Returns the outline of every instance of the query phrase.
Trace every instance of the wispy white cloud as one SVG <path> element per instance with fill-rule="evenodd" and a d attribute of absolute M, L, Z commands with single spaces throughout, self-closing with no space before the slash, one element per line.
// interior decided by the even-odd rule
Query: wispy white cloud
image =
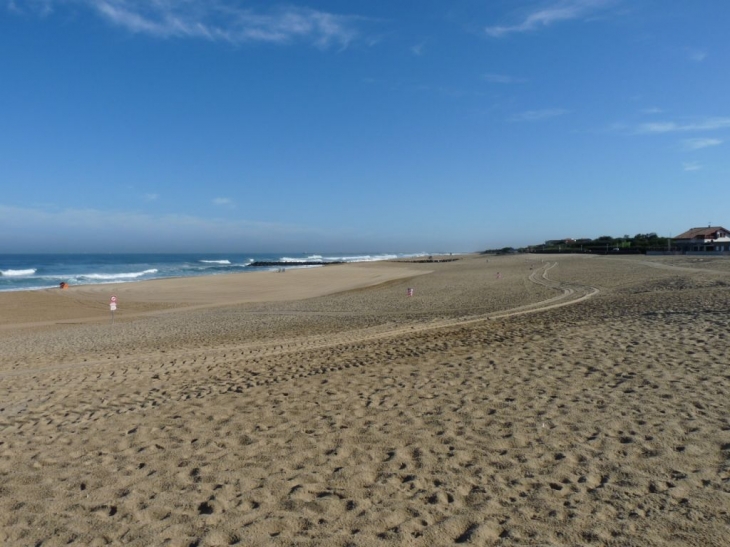
<path fill-rule="evenodd" d="M 684 162 L 682 165 L 684 171 L 688 172 L 702 170 L 703 166 L 697 162 Z"/>
<path fill-rule="evenodd" d="M 646 108 L 641 110 L 641 113 L 644 114 L 651 115 L 663 113 L 663 110 L 659 108 L 655 107 L 649 107 L 651 108 Z"/>
<path fill-rule="evenodd" d="M 659 134 L 677 132 L 706 131 L 730 128 L 730 117 L 713 117 L 684 123 L 670 121 L 646 123 L 638 125 L 637 132 L 640 133 Z"/>
<path fill-rule="evenodd" d="M 556 108 L 554 109 L 531 110 L 522 112 L 512 116 L 511 121 L 522 122 L 530 122 L 546 120 L 567 114 L 569 110 Z"/>
<path fill-rule="evenodd" d="M 484 80 L 490 83 L 501 84 L 509 84 L 524 83 L 528 80 L 525 79 L 509 75 L 490 73 L 483 75 Z"/>
<path fill-rule="evenodd" d="M 212 202 L 214 205 L 224 207 L 234 207 L 235 205 L 234 201 L 232 199 L 225 197 L 224 197 L 213 198 Z"/>
<path fill-rule="evenodd" d="M 411 47 L 410 49 L 411 53 L 412 53 L 417 56 L 421 56 L 424 54 L 426 45 L 424 41 Z"/>
<path fill-rule="evenodd" d="M 679 126 L 674 122 L 650 122 L 641 124 L 638 128 L 638 133 L 667 133 L 679 130 Z"/>
<path fill-rule="evenodd" d="M 363 19 L 355 16 L 341 15 L 313 9 L 288 5 L 259 12 L 246 8 L 231 0 L 31 0 L 32 8 L 38 12 L 77 6 L 85 7 L 107 21 L 132 33 L 145 34 L 161 38 L 195 38 L 239 44 L 249 42 L 264 42 L 276 44 L 286 44 L 298 41 L 310 42 L 318 47 L 325 48 L 333 44 L 344 48 L 359 35 L 355 23 Z"/>
<path fill-rule="evenodd" d="M 296 249 L 305 241 L 327 237 L 321 231 L 307 227 L 281 223 L 208 218 L 182 214 L 164 214 L 160 215 L 121 211 L 109 211 L 90 208 L 59 208 L 48 204 L 36 207 L 13 207 L 0 204 L 0 242 L 7 248 L 19 245 L 18 240 L 23 242 L 23 248 L 29 251 L 33 250 L 59 248 L 67 252 L 109 250 L 110 246 L 118 252 L 148 250 L 173 252 L 215 248 L 226 250 L 239 247 L 242 241 L 254 241 L 263 248 L 279 245 L 284 247 L 294 244 Z"/>
<path fill-rule="evenodd" d="M 12 13 L 19 14 L 35 13 L 42 16 L 46 16 L 53 12 L 53 5 L 59 0 L 5 0 L 3 3 L 8 11 Z"/>
<path fill-rule="evenodd" d="M 484 28 L 487 34 L 494 37 L 501 37 L 511 33 L 520 33 L 534 31 L 560 22 L 578 19 L 585 19 L 602 9 L 614 3 L 612 0 L 560 0 L 548 6 L 536 8 L 522 18 L 521 22 L 512 25 L 502 26 L 491 26 Z"/>
<path fill-rule="evenodd" d="M 159 197 L 159 195 L 155 193 L 148 193 L 143 195 L 144 202 L 145 201 L 149 202 L 156 201 Z"/>
<path fill-rule="evenodd" d="M 719 139 L 713 138 L 696 138 L 692 139 L 687 139 L 682 142 L 686 150 L 697 150 L 710 147 L 717 146 L 723 143 L 723 141 Z"/>
<path fill-rule="evenodd" d="M 687 48 L 685 49 L 688 59 L 695 62 L 702 62 L 707 58 L 708 54 L 706 50 L 694 48 Z"/>

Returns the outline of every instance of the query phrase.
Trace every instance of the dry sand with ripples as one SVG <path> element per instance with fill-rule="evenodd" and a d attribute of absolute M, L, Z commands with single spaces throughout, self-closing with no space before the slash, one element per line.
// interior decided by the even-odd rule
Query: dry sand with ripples
<path fill-rule="evenodd" d="M 0 295 L 0 545 L 353 546 L 419 545 L 550 545 L 725 546 L 730 536 L 730 376 L 727 347 L 730 342 L 730 260 L 672 257 L 517 256 L 501 257 L 470 256 L 453 263 L 427 264 L 396 263 L 356 264 L 287 272 L 172 280 Z M 112 291 L 119 297 L 119 309 L 111 325 L 108 300 Z"/>

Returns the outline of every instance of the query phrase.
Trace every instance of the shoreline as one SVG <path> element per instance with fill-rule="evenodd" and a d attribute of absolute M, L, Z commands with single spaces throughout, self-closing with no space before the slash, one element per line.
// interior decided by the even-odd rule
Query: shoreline
<path fill-rule="evenodd" d="M 0 314 L 0 328 L 9 328 L 49 324 L 61 320 L 65 312 L 72 321 L 104 321 L 109 311 L 109 299 L 113 295 L 118 298 L 116 317 L 122 320 L 139 314 L 172 309 L 194 309 L 260 302 L 273 302 L 311 298 L 344 291 L 353 290 L 391 281 L 422 275 L 429 272 L 391 263 L 373 261 L 333 265 L 326 272 L 321 268 L 295 268 L 282 275 L 274 271 L 245 272 L 195 276 L 185 276 L 126 282 L 77 285 L 64 289 L 57 288 L 26 291 L 0 291 L 0 309 L 9 308 L 20 310 L 27 320 L 17 321 L 17 315 Z M 54 319 L 44 319 L 49 314 Z"/>
<path fill-rule="evenodd" d="M 345 254 L 338 256 L 309 255 L 297 258 L 269 253 L 231 253 L 208 255 L 204 253 L 120 254 L 93 253 L 76 254 L 50 254 L 0 255 L 0 292 L 52 289 L 57 288 L 62 281 L 72 286 L 79 286 L 186 277 L 194 277 L 233 273 L 250 273 L 280 269 L 290 270 L 302 267 L 318 267 L 327 265 L 386 261 L 406 257 L 423 256 L 419 253 L 407 254 Z M 297 253 L 288 253 L 293 257 Z"/>

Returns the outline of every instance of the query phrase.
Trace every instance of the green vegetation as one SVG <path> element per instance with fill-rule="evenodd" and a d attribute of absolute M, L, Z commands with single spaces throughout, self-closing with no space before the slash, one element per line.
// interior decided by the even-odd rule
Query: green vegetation
<path fill-rule="evenodd" d="M 594 253 L 601 254 L 612 253 L 637 254 L 649 251 L 665 251 L 671 248 L 671 239 L 659 236 L 654 232 L 643 234 L 639 233 L 632 237 L 628 235 L 621 237 L 615 237 L 606 235 L 593 239 L 586 238 L 578 239 L 569 238 L 558 240 L 549 240 L 542 244 L 532 245 L 524 248 L 516 249 L 510 247 L 483 251 L 487 253 L 505 254 L 515 252 L 562 253 Z"/>

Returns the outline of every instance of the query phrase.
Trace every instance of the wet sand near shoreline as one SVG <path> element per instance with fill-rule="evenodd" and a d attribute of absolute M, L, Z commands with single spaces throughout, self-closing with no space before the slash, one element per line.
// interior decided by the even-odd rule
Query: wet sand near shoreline
<path fill-rule="evenodd" d="M 10 313 L 0 314 L 0 327 L 7 325 L 11 327 L 45 325 L 55 322 L 73 321 L 98 322 L 108 318 L 110 297 L 115 296 L 118 300 L 117 318 L 133 317 L 141 313 L 168 309 L 213 307 L 254 302 L 271 302 L 296 300 L 381 284 L 388 281 L 407 278 L 428 273 L 426 269 L 417 270 L 400 265 L 383 263 L 326 266 L 325 270 L 318 268 L 292 269 L 283 274 L 278 272 L 259 272 L 197 277 L 172 278 L 129 283 L 119 283 L 73 286 L 66 290 L 52 289 L 33 291 L 0 293 L 0 305 Z"/>
<path fill-rule="evenodd" d="M 573 545 L 722 546 L 730 533 L 730 373 L 727 355 L 730 320 L 730 268 L 725 260 L 672 257 L 600 257 L 565 255 L 521 255 L 501 257 L 471 256 L 446 264 L 372 263 L 240 276 L 156 281 L 115 287 L 121 305 L 113 325 L 109 322 L 108 286 L 0 295 L 0 545 L 332 545 Z"/>

